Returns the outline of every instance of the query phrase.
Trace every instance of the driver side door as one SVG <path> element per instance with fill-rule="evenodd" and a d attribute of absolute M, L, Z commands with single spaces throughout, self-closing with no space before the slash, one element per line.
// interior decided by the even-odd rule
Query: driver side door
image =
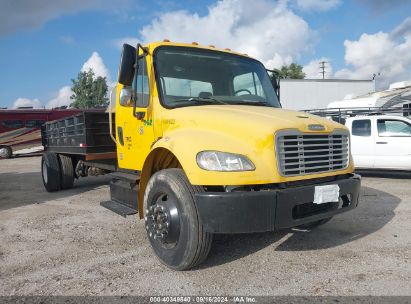
<path fill-rule="evenodd" d="M 150 146 L 154 139 L 153 125 L 152 96 L 150 93 L 150 86 L 151 70 L 148 72 L 147 57 L 143 57 L 138 60 L 138 68 L 137 75 L 134 77 L 133 88 L 137 86 L 136 91 L 136 106 L 134 111 L 133 101 L 126 105 L 120 105 L 120 95 L 121 89 L 118 90 L 116 113 L 116 131 L 118 164 L 120 168 L 141 171 L 145 160 L 150 150 Z"/>

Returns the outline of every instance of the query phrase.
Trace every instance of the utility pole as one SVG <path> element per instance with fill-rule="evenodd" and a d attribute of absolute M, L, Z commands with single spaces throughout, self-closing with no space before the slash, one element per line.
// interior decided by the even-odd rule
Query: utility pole
<path fill-rule="evenodd" d="M 320 62 L 320 67 L 321 71 L 320 72 L 322 75 L 322 79 L 325 79 L 325 68 L 326 70 L 325 64 L 328 62 L 324 61 L 320 61 L 319 64 Z"/>

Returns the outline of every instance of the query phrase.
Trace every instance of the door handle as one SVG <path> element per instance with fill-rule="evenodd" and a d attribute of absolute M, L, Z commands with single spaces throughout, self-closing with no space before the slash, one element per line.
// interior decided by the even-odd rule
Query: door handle
<path fill-rule="evenodd" d="M 376 144 L 387 144 L 387 142 L 376 142 Z"/>

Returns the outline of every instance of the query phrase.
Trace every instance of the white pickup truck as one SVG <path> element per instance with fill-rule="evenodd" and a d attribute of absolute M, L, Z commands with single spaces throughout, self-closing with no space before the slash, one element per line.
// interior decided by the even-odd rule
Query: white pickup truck
<path fill-rule="evenodd" d="M 347 118 L 344 124 L 349 128 L 351 135 L 351 150 L 356 168 L 371 169 L 382 169 L 411 171 L 411 119 L 402 116 L 388 115 L 373 115 L 369 116 L 358 116 Z"/>

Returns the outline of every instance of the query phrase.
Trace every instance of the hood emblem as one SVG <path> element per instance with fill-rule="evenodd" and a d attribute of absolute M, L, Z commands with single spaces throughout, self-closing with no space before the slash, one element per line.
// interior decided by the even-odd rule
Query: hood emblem
<path fill-rule="evenodd" d="M 309 126 L 308 124 L 308 129 L 312 131 L 323 131 L 325 130 L 325 126 L 324 126 L 320 124 L 310 124 Z"/>

